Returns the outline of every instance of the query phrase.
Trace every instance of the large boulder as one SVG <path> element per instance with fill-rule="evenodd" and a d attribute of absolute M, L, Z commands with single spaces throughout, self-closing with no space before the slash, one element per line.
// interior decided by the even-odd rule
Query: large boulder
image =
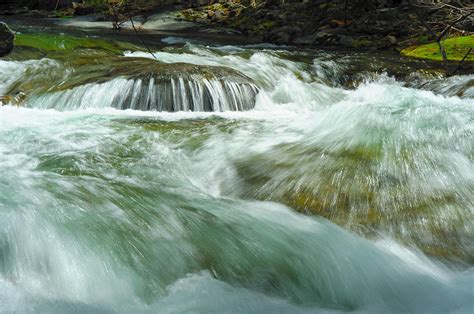
<path fill-rule="evenodd" d="M 8 26 L 8 25 L 2 22 L 0 22 L 0 57 L 2 57 L 8 54 L 13 50 L 14 46 L 14 42 L 15 36 L 13 32 Z"/>

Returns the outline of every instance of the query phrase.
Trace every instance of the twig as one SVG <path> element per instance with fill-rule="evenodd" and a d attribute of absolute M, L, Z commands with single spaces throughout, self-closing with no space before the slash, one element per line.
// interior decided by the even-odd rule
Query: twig
<path fill-rule="evenodd" d="M 131 22 L 131 24 L 137 36 L 142 43 L 147 49 L 150 54 L 152 55 L 155 60 L 158 60 L 149 47 L 144 40 L 143 40 L 135 26 L 133 20 L 131 16 L 129 16 L 129 18 Z"/>
<path fill-rule="evenodd" d="M 151 50 L 147 44 L 143 39 L 136 28 L 131 15 L 129 13 L 128 15 L 129 19 L 134 30 L 137 36 L 141 42 L 146 48 L 151 55 L 155 60 L 158 60 Z M 125 1 L 125 9 L 127 12 L 128 14 L 128 1 Z"/>
<path fill-rule="evenodd" d="M 420 21 L 430 34 L 435 40 L 438 46 L 444 62 L 446 74 L 449 75 L 448 60 L 446 52 L 443 41 L 446 36 L 451 29 L 455 29 L 455 25 L 461 22 L 466 19 L 470 16 L 474 14 L 474 10 L 469 7 L 467 8 L 463 6 L 461 7 L 457 7 L 447 3 L 430 3 L 432 4 L 425 3 L 425 5 L 415 4 L 414 0 L 410 0 L 409 3 L 415 12 L 418 17 Z M 444 8 L 450 8 L 451 10 L 449 14 L 450 16 L 454 15 L 454 11 L 456 10 L 461 13 L 461 16 L 452 21 L 437 35 L 433 28 L 429 24 L 422 15 L 418 8 L 421 7 L 430 8 L 430 5 L 438 10 Z M 465 59 L 472 49 L 471 48 L 466 55 L 461 63 L 451 75 L 460 69 Z"/>
<path fill-rule="evenodd" d="M 439 38 L 439 40 L 443 38 L 452 27 L 456 24 L 462 21 L 474 13 L 474 10 L 473 12 L 469 12 L 469 13 L 460 17 L 447 26 L 441 33 L 438 38 Z"/>
<path fill-rule="evenodd" d="M 434 39 L 437 40 L 437 36 L 433 29 L 431 27 L 425 20 L 418 9 L 418 6 L 413 3 L 413 1 L 409 1 L 410 4 L 414 10 L 420 21 Z"/>
<path fill-rule="evenodd" d="M 471 53 L 473 49 L 472 47 L 471 47 L 464 56 L 460 62 L 460 63 L 457 67 L 451 74 L 452 75 L 453 75 L 458 72 L 461 68 L 463 64 L 467 58 L 470 53 L 471 55 Z"/>
<path fill-rule="evenodd" d="M 430 25 L 426 22 L 424 17 L 422 15 L 418 9 L 418 8 L 415 4 L 414 6 L 413 0 L 410 0 L 409 3 L 414 10 L 420 21 L 428 31 L 433 38 L 435 39 L 438 46 L 443 59 L 444 64 L 446 73 L 448 72 L 448 60 L 444 46 L 442 42 L 441 41 L 442 37 L 438 37 L 435 32 Z"/>

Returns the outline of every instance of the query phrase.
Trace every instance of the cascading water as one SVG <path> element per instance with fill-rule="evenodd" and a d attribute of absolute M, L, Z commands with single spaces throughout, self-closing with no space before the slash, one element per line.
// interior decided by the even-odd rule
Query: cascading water
<path fill-rule="evenodd" d="M 64 67 L 52 60 L 46 59 L 36 61 L 14 62 L 0 61 L 0 68 L 4 69 L 3 85 L 0 91 L 5 94 L 13 90 L 19 90 L 26 89 L 30 95 L 29 106 L 42 109 L 53 108 L 59 110 L 69 110 L 89 108 L 102 108 L 111 107 L 119 109 L 166 111 L 174 112 L 179 111 L 242 111 L 252 109 L 255 103 L 255 98 L 258 92 L 258 87 L 243 75 L 236 75 L 228 70 L 223 74 L 223 70 L 210 67 L 204 68 L 195 68 L 185 67 L 183 71 L 194 71 L 195 73 L 184 72 L 170 73 L 170 68 L 144 69 L 149 73 L 141 73 L 140 77 L 136 77 L 141 68 L 126 70 L 124 75 L 109 79 L 100 74 L 95 83 L 83 83 L 92 78 L 88 75 L 67 87 L 67 81 L 77 75 L 77 70 Z M 45 79 L 53 83 L 53 86 L 44 86 Z M 60 75 L 53 71 L 59 69 Z"/>
<path fill-rule="evenodd" d="M 222 81 L 197 77 L 191 80 L 186 80 L 182 78 L 172 78 L 167 81 L 156 81 L 153 77 L 146 81 L 139 79 L 135 80 L 119 78 L 100 84 L 88 84 L 65 91 L 40 95 L 29 101 L 35 108 L 52 108 L 60 110 L 65 110 L 91 108 L 106 108 L 111 107 L 122 109 L 164 111 L 176 112 L 181 111 L 242 111 L 252 109 L 258 89 L 252 84 L 241 84 L 234 82 Z"/>
<path fill-rule="evenodd" d="M 348 90 L 340 84 L 351 59 L 332 60 L 332 56 L 309 51 L 293 52 L 255 47 L 207 47 L 189 44 L 156 52 L 157 62 L 145 53 L 131 52 L 98 65 L 68 63 L 50 56 L 29 60 L 0 61 L 0 91 L 4 93 L 27 92 L 26 108 L 0 107 L 0 312 L 191 313 L 470 313 L 473 309 L 473 273 L 474 145 L 474 102 L 469 87 L 459 83 L 472 81 L 472 76 L 461 76 L 450 80 L 430 79 L 410 85 L 379 75 Z"/>

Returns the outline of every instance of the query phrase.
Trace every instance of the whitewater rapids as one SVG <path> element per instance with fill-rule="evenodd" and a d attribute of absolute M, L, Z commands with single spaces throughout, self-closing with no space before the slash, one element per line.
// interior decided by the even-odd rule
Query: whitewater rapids
<path fill-rule="evenodd" d="M 7 93 L 20 87 L 30 93 L 25 108 L 0 107 L 0 312 L 97 313 L 472 313 L 474 306 L 473 236 L 474 182 L 474 100 L 468 83 L 474 76 L 462 76 L 453 81 L 433 78 L 422 90 L 381 74 L 362 82 L 354 89 L 347 89 L 338 82 L 344 63 L 320 58 L 298 60 L 282 51 L 257 47 L 207 47 L 189 44 L 177 50 L 155 52 L 160 63 L 232 68 L 246 80 L 231 81 L 202 77 L 174 81 L 164 87 L 149 78 L 116 77 L 60 88 L 81 71 L 52 59 L 0 61 L 0 92 Z M 145 52 L 126 52 L 122 59 L 150 58 Z M 160 98 L 159 90 L 168 93 Z"/>

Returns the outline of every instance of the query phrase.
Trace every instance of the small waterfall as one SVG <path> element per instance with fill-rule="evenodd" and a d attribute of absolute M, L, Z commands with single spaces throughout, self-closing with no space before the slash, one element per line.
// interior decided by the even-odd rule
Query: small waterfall
<path fill-rule="evenodd" d="M 236 82 L 216 79 L 209 79 L 198 76 L 188 78 L 180 77 L 174 77 L 166 79 L 156 79 L 152 77 L 148 79 L 134 79 L 118 78 L 102 83 L 91 83 L 63 91 L 48 93 L 33 97 L 29 101 L 29 106 L 45 109 L 52 108 L 60 110 L 66 110 L 90 108 L 100 108 L 111 107 L 119 109 L 147 110 L 176 112 L 181 111 L 243 111 L 252 109 L 255 104 L 255 99 L 259 89 L 251 83 Z"/>

